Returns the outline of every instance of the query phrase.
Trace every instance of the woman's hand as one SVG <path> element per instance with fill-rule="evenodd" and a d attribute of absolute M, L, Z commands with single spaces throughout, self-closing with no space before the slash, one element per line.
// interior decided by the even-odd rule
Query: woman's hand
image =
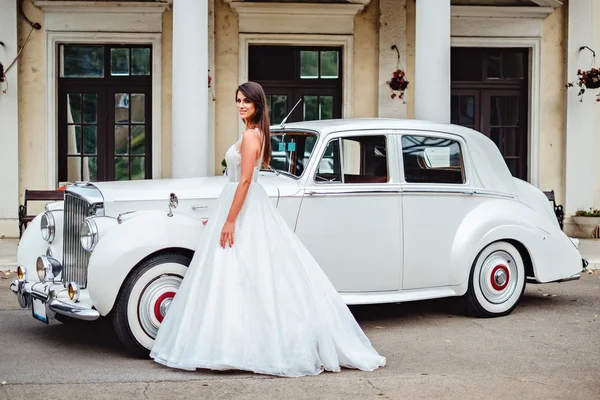
<path fill-rule="evenodd" d="M 228 242 L 229 244 L 230 249 L 233 245 L 234 239 L 235 224 L 236 223 L 227 221 L 224 225 L 222 229 L 221 235 L 220 242 L 222 248 L 226 248 L 225 247 Z"/>

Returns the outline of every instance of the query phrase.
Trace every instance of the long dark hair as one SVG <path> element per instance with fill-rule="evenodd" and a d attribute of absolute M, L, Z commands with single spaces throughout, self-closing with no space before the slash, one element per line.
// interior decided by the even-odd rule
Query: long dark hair
<path fill-rule="evenodd" d="M 258 127 L 263 134 L 264 148 L 262 156 L 262 161 L 263 167 L 267 168 L 270 165 L 271 157 L 270 121 L 267 106 L 266 96 L 261 85 L 255 82 L 250 81 L 239 86 L 236 91 L 236 100 L 239 91 L 255 105 L 255 112 L 250 121 L 246 121 L 247 125 Z"/>

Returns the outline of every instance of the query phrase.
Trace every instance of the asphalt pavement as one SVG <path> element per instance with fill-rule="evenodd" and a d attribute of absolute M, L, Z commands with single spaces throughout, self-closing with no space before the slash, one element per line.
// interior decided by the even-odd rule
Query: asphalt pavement
<path fill-rule="evenodd" d="M 110 330 L 101 326 L 69 327 L 53 320 L 48 326 L 33 319 L 29 310 L 21 309 L 7 286 L 11 278 L 0 271 L 0 400 L 65 398 L 90 399 L 411 399 L 600 399 L 600 270 L 583 274 L 579 281 L 544 285 L 529 285 L 519 306 L 508 316 L 490 319 L 478 319 L 463 315 L 456 298 L 400 304 L 351 307 L 352 312 L 378 351 L 387 358 L 387 366 L 374 372 L 364 372 L 345 369 L 338 373 L 324 373 L 316 377 L 294 378 L 276 378 L 244 372 L 179 371 L 167 368 L 148 359 L 135 359 L 126 355 Z"/>

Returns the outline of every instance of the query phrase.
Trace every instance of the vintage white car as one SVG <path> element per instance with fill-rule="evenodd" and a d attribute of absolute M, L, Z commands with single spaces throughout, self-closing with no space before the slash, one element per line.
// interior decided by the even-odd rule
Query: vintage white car
<path fill-rule="evenodd" d="M 541 283 L 578 279 L 584 267 L 576 242 L 563 233 L 545 193 L 530 184 L 512 177 L 496 145 L 483 134 L 463 127 L 412 120 L 378 119 L 356 119 L 291 123 L 284 127 L 273 127 L 273 151 L 278 153 L 276 167 L 261 172 L 259 180 L 284 218 L 320 264 L 347 304 L 394 303 L 462 295 L 471 313 L 482 318 L 510 314 L 521 298 L 526 282 Z M 52 317 L 62 321 L 111 319 L 119 339 L 133 353 L 147 356 L 156 334 L 199 243 L 204 225 L 227 178 L 221 176 L 190 179 L 151 180 L 127 182 L 78 183 L 67 187 L 64 202 L 51 203 L 25 230 L 18 249 L 18 279 L 10 284 L 22 307 L 30 309 L 34 317 L 47 323 Z"/>

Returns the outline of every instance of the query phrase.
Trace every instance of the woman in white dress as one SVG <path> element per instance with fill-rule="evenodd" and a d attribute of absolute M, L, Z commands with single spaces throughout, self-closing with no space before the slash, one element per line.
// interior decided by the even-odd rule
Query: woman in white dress
<path fill-rule="evenodd" d="M 271 157 L 269 121 L 265 92 L 258 83 L 250 82 L 240 85 L 235 94 L 239 113 L 246 125 L 246 132 L 226 153 L 228 182 L 219 197 L 215 211 L 205 227 L 191 263 L 156 337 L 150 356 L 157 362 L 170 367 L 191 370 L 199 368 L 218 370 L 238 369 L 264 374 L 293 377 L 318 374 L 325 370 L 338 372 L 343 367 L 371 371 L 384 366 L 387 360 L 376 352 L 342 299 L 312 256 L 285 222 L 257 180 L 260 165 L 268 166 Z"/>

